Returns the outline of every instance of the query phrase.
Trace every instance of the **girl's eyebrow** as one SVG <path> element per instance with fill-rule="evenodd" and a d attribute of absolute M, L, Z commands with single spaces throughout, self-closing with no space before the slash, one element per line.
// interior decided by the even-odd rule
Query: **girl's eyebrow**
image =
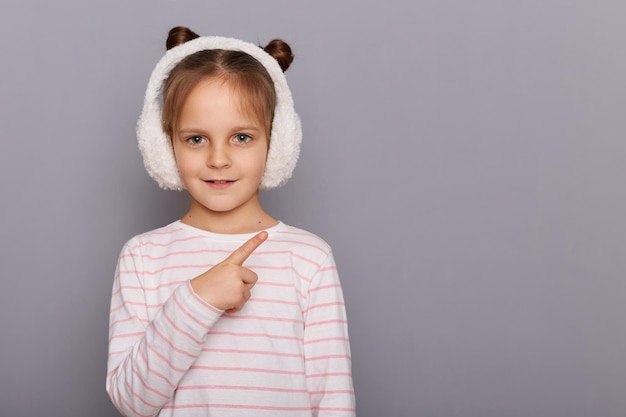
<path fill-rule="evenodd" d="M 179 129 L 178 132 L 179 136 L 181 134 L 202 133 L 202 129 L 190 128 L 182 128 L 184 129 Z"/>
<path fill-rule="evenodd" d="M 236 131 L 259 131 L 263 130 L 261 129 L 255 125 L 242 125 L 240 126 L 236 126 L 231 130 Z"/>

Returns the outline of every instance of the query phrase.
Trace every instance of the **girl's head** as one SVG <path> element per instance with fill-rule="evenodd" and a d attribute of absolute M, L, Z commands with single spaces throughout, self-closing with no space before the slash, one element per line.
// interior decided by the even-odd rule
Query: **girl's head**
<path fill-rule="evenodd" d="M 265 127 L 267 136 L 270 140 L 265 172 L 261 182 L 261 188 L 274 188 L 283 184 L 289 179 L 297 161 L 301 139 L 301 131 L 299 119 L 293 107 L 293 101 L 283 73 L 289 66 L 293 59 L 289 46 L 281 40 L 273 40 L 264 48 L 235 39 L 216 37 L 200 37 L 187 28 L 177 27 L 170 31 L 167 41 L 168 51 L 153 71 L 146 93 L 143 110 L 138 125 L 138 140 L 146 168 L 150 174 L 163 188 L 180 189 L 184 188 L 177 170 L 171 143 L 177 130 L 181 110 L 191 91 L 203 80 L 211 79 L 228 84 L 236 94 L 242 112 Z"/>

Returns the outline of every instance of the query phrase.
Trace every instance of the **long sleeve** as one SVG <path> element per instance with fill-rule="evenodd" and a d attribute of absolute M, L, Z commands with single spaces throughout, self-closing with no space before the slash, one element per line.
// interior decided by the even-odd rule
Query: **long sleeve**
<path fill-rule="evenodd" d="M 347 417 L 355 415 L 355 402 L 351 371 L 351 360 L 345 306 L 336 266 L 332 254 L 330 252 L 310 284 L 307 295 L 305 314 L 304 348 L 307 383 L 314 416 L 325 417 Z"/>
<path fill-rule="evenodd" d="M 118 410 L 125 416 L 153 416 L 170 401 L 180 380 L 187 372 L 202 350 L 207 334 L 222 313 L 201 300 L 193 291 L 188 280 L 182 280 L 162 305 L 152 305 L 148 303 L 147 291 L 171 290 L 157 286 L 146 287 L 142 261 L 141 243 L 131 240 L 123 249 L 118 262 L 112 293 L 110 317 L 108 369 L 106 383 L 107 392 Z"/>

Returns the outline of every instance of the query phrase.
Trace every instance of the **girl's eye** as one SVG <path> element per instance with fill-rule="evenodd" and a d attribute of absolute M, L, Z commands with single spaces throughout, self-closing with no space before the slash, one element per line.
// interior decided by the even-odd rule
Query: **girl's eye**
<path fill-rule="evenodd" d="M 234 136 L 233 140 L 238 143 L 247 143 L 252 139 L 249 135 L 245 134 L 238 134 Z"/>
<path fill-rule="evenodd" d="M 206 139 L 201 136 L 192 136 L 188 138 L 187 137 L 187 142 L 191 144 L 200 144 L 206 141 Z"/>

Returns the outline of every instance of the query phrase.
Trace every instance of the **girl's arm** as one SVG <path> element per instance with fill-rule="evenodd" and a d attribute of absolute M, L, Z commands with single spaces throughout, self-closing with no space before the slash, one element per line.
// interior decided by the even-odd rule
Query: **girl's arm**
<path fill-rule="evenodd" d="M 178 287 L 162 306 L 150 306 L 146 304 L 140 248 L 138 242 L 131 241 L 125 246 L 119 259 L 112 293 L 110 319 L 108 369 L 106 383 L 107 392 L 117 409 L 125 416 L 153 416 L 172 398 L 175 388 L 200 353 L 209 330 L 223 312 L 211 306 L 194 293 L 189 282 Z M 153 319 L 149 321 L 148 308 L 158 309 Z"/>
<path fill-rule="evenodd" d="M 305 314 L 305 324 L 304 347 L 308 389 L 313 409 L 314 416 L 329 416 L 353 417 L 355 413 L 355 402 L 351 371 L 351 360 L 345 306 L 336 266 L 331 252 L 326 259 L 313 279 L 308 292 Z"/>

